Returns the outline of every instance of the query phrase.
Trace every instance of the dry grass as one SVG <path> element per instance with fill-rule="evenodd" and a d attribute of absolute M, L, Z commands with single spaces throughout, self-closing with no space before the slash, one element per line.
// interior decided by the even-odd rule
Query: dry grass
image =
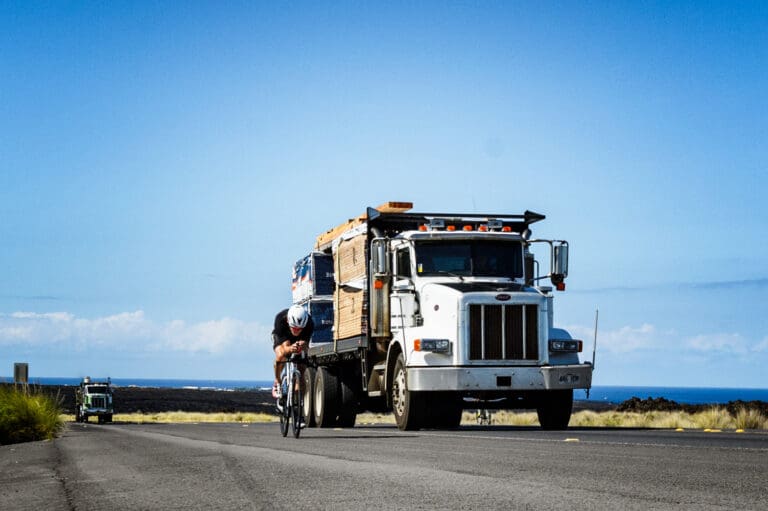
<path fill-rule="evenodd" d="M 714 407 L 703 411 L 692 414 L 680 411 L 668 412 L 619 412 L 613 411 L 597 412 L 585 410 L 573 413 L 569 426 L 574 427 L 613 427 L 667 429 L 701 429 L 724 430 L 748 429 L 753 430 L 768 430 L 768 418 L 757 410 L 740 409 L 734 418 L 724 409 Z M 119 422 L 146 423 L 254 423 L 277 422 L 277 415 L 259 413 L 212 413 L 164 412 L 152 414 L 114 414 L 114 421 Z M 528 411 L 517 412 L 503 411 L 492 411 L 491 425 L 520 426 L 538 426 L 537 413 Z M 393 414 L 369 413 L 360 413 L 355 424 L 361 425 L 380 424 L 395 424 Z M 462 416 L 462 425 L 477 425 L 477 420 L 475 412 L 465 411 Z M 62 414 L 61 418 L 66 421 L 73 421 L 75 416 Z"/>
<path fill-rule="evenodd" d="M 276 415 L 260 413 L 210 413 L 174 411 L 176 412 L 164 412 L 148 414 L 141 413 L 121 414 L 114 414 L 113 419 L 114 422 L 146 423 L 253 423 L 274 422 L 279 419 Z M 68 421 L 74 421 L 74 415 L 65 415 L 61 417 Z M 89 420 L 95 423 L 97 419 L 94 417 Z"/>

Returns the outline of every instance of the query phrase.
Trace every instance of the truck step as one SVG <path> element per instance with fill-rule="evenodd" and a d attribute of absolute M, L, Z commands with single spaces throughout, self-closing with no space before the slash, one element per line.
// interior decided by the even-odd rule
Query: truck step
<path fill-rule="evenodd" d="M 384 395 L 384 394 L 382 391 L 378 390 L 374 391 L 368 391 L 368 396 L 371 397 L 380 397 Z"/>
<path fill-rule="evenodd" d="M 378 372 L 384 372 L 386 368 L 386 363 L 380 363 L 382 364 L 377 364 L 373 366 L 373 371 Z"/>

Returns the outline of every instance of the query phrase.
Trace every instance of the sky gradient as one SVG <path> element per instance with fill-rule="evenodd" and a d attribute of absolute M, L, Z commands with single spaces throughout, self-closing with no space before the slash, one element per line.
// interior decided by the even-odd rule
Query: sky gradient
<path fill-rule="evenodd" d="M 250 379 L 271 379 L 270 327 L 275 313 L 290 303 L 290 265 L 310 250 L 317 234 L 390 199 L 414 202 L 416 211 L 518 213 L 528 209 L 548 215 L 534 230 L 535 236 L 567 239 L 571 246 L 569 288 L 555 298 L 555 321 L 592 346 L 595 309 L 600 309 L 595 385 L 766 387 L 768 359 L 768 242 L 768 208 L 763 197 L 768 185 L 768 4 L 763 2 L 135 2 L 128 3 L 3 2 L 0 13 L 0 375 L 12 375 L 13 362 L 29 362 L 31 376 L 85 376 Z"/>

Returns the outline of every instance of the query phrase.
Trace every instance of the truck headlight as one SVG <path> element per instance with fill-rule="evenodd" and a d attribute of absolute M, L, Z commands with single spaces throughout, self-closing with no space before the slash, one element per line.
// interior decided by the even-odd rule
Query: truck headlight
<path fill-rule="evenodd" d="M 581 340 L 549 340 L 549 351 L 557 353 L 558 352 L 573 352 L 573 353 L 582 351 L 583 343 Z"/>
<path fill-rule="evenodd" d="M 416 339 L 414 342 L 414 351 L 426 351 L 438 353 L 451 353 L 451 344 L 449 339 Z"/>

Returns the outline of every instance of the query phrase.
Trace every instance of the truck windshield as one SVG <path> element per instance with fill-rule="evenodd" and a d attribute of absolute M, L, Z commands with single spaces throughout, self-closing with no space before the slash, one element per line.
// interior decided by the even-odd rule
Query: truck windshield
<path fill-rule="evenodd" d="M 108 393 L 108 387 L 105 385 L 91 385 L 87 386 L 87 392 L 90 394 L 104 394 Z"/>
<path fill-rule="evenodd" d="M 478 240 L 430 240 L 418 241 L 415 245 L 417 274 L 421 276 L 432 276 L 450 274 L 460 276 L 498 277 L 519 278 L 523 276 L 522 249 L 520 242 L 516 241 L 488 240 Z"/>

